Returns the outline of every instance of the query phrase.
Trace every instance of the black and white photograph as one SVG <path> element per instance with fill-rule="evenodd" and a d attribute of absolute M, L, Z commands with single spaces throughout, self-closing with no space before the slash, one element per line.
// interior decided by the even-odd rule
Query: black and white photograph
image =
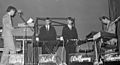
<path fill-rule="evenodd" d="M 0 65 L 120 65 L 120 12 L 120 0 L 0 0 Z"/>

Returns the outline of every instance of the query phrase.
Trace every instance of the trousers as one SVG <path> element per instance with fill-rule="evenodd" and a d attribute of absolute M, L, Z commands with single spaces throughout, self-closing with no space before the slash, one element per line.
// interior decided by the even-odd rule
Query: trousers
<path fill-rule="evenodd" d="M 12 35 L 5 35 L 3 36 L 4 44 L 4 51 L 3 51 L 0 64 L 3 65 L 8 65 L 9 59 L 9 54 L 15 54 L 15 49 L 14 40 Z"/>

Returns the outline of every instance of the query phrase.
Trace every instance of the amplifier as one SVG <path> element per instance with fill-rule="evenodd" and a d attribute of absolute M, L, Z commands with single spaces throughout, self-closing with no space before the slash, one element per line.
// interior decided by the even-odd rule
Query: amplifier
<path fill-rule="evenodd" d="M 120 61 L 120 56 L 115 53 L 110 53 L 112 54 L 106 54 L 104 57 L 104 61 Z"/>
<path fill-rule="evenodd" d="M 9 56 L 9 64 L 17 64 L 24 65 L 24 55 L 22 54 L 12 54 L 10 55 Z"/>
<path fill-rule="evenodd" d="M 54 54 L 40 54 L 39 57 L 39 63 L 56 63 L 56 55 Z"/>
<path fill-rule="evenodd" d="M 69 57 L 69 61 L 70 63 L 75 62 L 91 62 L 91 57 L 86 57 L 82 55 L 79 55 L 75 53 L 76 54 L 70 54 Z"/>
<path fill-rule="evenodd" d="M 109 57 L 104 60 L 106 61 L 120 61 L 120 56 L 116 57 Z"/>

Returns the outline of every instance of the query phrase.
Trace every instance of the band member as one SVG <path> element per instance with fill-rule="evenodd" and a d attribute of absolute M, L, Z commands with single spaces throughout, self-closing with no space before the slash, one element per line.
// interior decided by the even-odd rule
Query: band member
<path fill-rule="evenodd" d="M 48 41 L 56 40 L 56 31 L 54 27 L 50 25 L 52 24 L 51 23 L 49 19 L 47 19 L 45 20 L 46 24 L 40 28 L 40 31 L 39 40 Z"/>
<path fill-rule="evenodd" d="M 111 42 L 115 42 L 116 44 L 117 40 L 115 39 L 116 37 L 116 27 L 115 23 L 111 22 L 108 17 L 104 16 L 102 17 L 100 17 L 100 21 L 102 21 L 102 23 L 106 25 L 106 29 L 105 29 L 101 32 L 99 32 L 92 37 L 95 39 L 102 37 L 105 38 L 103 37 L 107 37 L 111 38 L 108 43 L 109 44 L 115 44 Z"/>
<path fill-rule="evenodd" d="M 42 53 L 44 54 L 48 53 L 52 53 L 54 46 L 55 42 L 54 41 L 56 40 L 56 36 L 57 36 L 55 28 L 51 25 L 51 22 L 49 18 L 48 18 L 45 20 L 46 24 L 40 28 L 39 40 L 42 41 L 48 41 L 48 43 L 43 44 L 43 49 Z M 52 41 L 53 41 L 53 42 L 52 43 Z"/>
<path fill-rule="evenodd" d="M 2 37 L 4 41 L 4 49 L 1 59 L 1 65 L 7 65 L 8 63 L 8 54 L 10 53 L 11 54 L 15 54 L 15 47 L 13 37 L 12 30 L 14 29 L 12 25 L 12 21 L 13 23 L 12 19 L 16 14 L 17 11 L 15 7 L 11 6 L 8 6 L 7 11 L 7 12 L 3 17 L 3 22 L 2 20 L 3 26 L 3 28 Z"/>
<path fill-rule="evenodd" d="M 98 39 L 99 42 L 99 38 L 103 37 L 102 38 L 104 39 L 100 39 L 100 43 L 97 44 L 97 49 L 98 47 L 97 51 L 98 49 L 98 56 L 100 57 L 100 54 L 101 43 L 103 43 L 103 42 L 110 45 L 115 45 L 117 43 L 116 34 L 116 26 L 114 22 L 113 21 L 109 21 L 111 20 L 107 17 L 105 16 L 103 16 L 99 18 L 100 20 L 103 24 L 103 25 L 107 26 L 103 28 L 103 31 L 96 33 L 93 37 L 94 41 L 96 39 Z M 100 59 L 99 57 L 98 61 L 97 61 L 94 63 L 100 62 Z M 103 51 L 105 51 L 104 49 Z M 116 18 L 116 20 L 117 20 L 117 19 Z M 105 39 L 106 38 L 108 39 Z M 108 49 L 108 51 L 109 51 L 109 50 Z"/>
<path fill-rule="evenodd" d="M 77 31 L 74 25 L 74 21 L 70 16 L 67 20 L 67 25 L 64 26 L 62 31 L 62 35 L 65 41 L 66 57 L 66 63 L 67 65 L 69 61 L 69 57 L 68 59 L 70 53 L 74 53 L 76 48 L 75 43 L 75 41 L 73 40 L 78 39 L 78 36 Z"/>

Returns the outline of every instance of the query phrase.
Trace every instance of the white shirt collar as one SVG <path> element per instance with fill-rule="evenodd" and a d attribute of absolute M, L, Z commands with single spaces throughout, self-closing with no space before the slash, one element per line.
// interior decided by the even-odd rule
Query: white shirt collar
<path fill-rule="evenodd" d="M 70 25 L 68 24 L 69 29 L 72 29 L 72 25 Z"/>
<path fill-rule="evenodd" d="M 50 29 L 50 25 L 45 25 L 45 27 L 49 30 Z"/>

